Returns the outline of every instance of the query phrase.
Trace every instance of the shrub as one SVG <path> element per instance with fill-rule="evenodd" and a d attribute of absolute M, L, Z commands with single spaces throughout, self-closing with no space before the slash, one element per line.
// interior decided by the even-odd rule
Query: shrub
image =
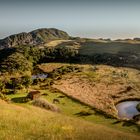
<path fill-rule="evenodd" d="M 45 80 L 46 86 L 50 87 L 53 83 L 53 79 L 49 78 L 48 78 Z"/>
<path fill-rule="evenodd" d="M 60 112 L 59 108 L 54 105 L 50 103 L 46 100 L 42 98 L 37 98 L 39 99 L 35 99 L 32 103 L 34 105 L 48 110 L 55 112 Z"/>
<path fill-rule="evenodd" d="M 11 78 L 6 84 L 6 88 L 13 89 L 22 89 L 23 87 L 21 81 L 21 79 L 17 78 Z"/>
<path fill-rule="evenodd" d="M 37 64 L 44 56 L 44 50 L 42 49 L 37 48 L 39 47 L 31 46 L 18 46 L 16 49 L 16 51 L 22 54 L 26 59 L 34 64 Z"/>
<path fill-rule="evenodd" d="M 35 85 L 39 84 L 40 80 L 41 79 L 34 79 L 33 81 L 33 85 Z"/>
<path fill-rule="evenodd" d="M 140 114 L 136 115 L 133 117 L 133 119 L 135 122 L 139 122 L 140 120 Z"/>
<path fill-rule="evenodd" d="M 5 86 L 4 82 L 0 80 L 0 91 L 4 91 L 2 90 L 6 87 Z"/>
<path fill-rule="evenodd" d="M 136 107 L 139 112 L 140 112 L 140 102 Z"/>
<path fill-rule="evenodd" d="M 22 85 L 24 85 L 27 89 L 32 83 L 32 81 L 31 76 L 26 75 L 26 76 L 21 77 L 21 81 Z"/>
<path fill-rule="evenodd" d="M 31 99 L 32 100 L 39 98 L 41 95 L 40 91 L 32 91 L 28 93 L 27 98 Z"/>
<path fill-rule="evenodd" d="M 0 99 L 5 101 L 9 101 L 9 100 L 4 94 L 0 93 Z"/>
<path fill-rule="evenodd" d="M 81 70 L 82 69 L 76 66 L 63 66 L 54 70 L 48 74 L 48 77 L 54 79 L 61 79 L 62 75 L 65 74 L 72 72 L 80 72 Z"/>

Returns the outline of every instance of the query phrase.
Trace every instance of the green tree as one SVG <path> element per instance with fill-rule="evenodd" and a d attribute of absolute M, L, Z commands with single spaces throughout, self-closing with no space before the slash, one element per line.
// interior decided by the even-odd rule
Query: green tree
<path fill-rule="evenodd" d="M 1 79 L 0 81 L 0 91 L 4 91 L 3 90 L 5 87 L 5 85 L 3 81 Z"/>
<path fill-rule="evenodd" d="M 32 81 L 31 76 L 26 75 L 22 77 L 21 76 L 22 85 L 26 87 L 27 89 L 32 83 Z"/>
<path fill-rule="evenodd" d="M 32 63 L 27 60 L 21 53 L 16 52 L 12 54 L 13 55 L 8 56 L 8 58 L 3 61 L 0 66 L 0 70 L 3 72 L 10 72 L 8 73 L 19 72 L 27 71 L 30 70 L 28 71 L 32 70 Z"/>

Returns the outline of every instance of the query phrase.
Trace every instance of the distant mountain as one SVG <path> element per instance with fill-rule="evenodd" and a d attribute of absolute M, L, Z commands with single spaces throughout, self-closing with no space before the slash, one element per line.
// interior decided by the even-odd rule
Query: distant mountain
<path fill-rule="evenodd" d="M 66 32 L 53 28 L 41 28 L 43 29 L 39 29 L 32 31 L 28 33 L 25 32 L 13 35 L 10 36 L 0 40 L 0 48 L 7 48 L 14 47 L 18 45 L 39 45 L 51 40 L 62 39 L 68 39 L 70 38 L 68 34 Z"/>

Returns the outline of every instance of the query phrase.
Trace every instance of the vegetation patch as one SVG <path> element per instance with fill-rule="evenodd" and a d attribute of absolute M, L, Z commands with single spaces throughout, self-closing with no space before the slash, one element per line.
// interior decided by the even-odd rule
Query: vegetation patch
<path fill-rule="evenodd" d="M 0 111 L 1 109 L 0 118 L 0 126 L 1 132 L 0 139 L 11 139 L 15 140 L 20 139 L 22 140 L 27 139 L 59 139 L 63 140 L 68 139 L 78 139 L 82 140 L 89 139 L 100 139 L 104 138 L 107 140 L 112 140 L 110 139 L 119 140 L 124 140 L 122 139 L 133 140 L 131 139 L 139 140 L 139 135 L 137 135 L 130 133 L 121 131 L 97 124 L 95 124 L 82 120 L 65 116 L 57 113 L 50 112 L 46 110 L 39 108 L 31 106 L 19 106 L 11 104 L 8 104 L 2 101 L 0 101 Z M 99 131 L 102 130 L 102 133 Z"/>
<path fill-rule="evenodd" d="M 136 107 L 139 112 L 140 112 L 140 102 Z"/>
<path fill-rule="evenodd" d="M 46 99 L 40 98 L 33 100 L 32 103 L 34 106 L 37 106 L 51 111 L 56 112 L 60 112 L 60 109 L 53 104 L 49 103 Z"/>
<path fill-rule="evenodd" d="M 139 92 L 140 88 L 138 85 L 139 81 L 139 77 L 137 75 L 137 71 L 130 69 L 117 68 L 105 66 L 98 66 L 98 70 L 95 71 L 91 69 L 92 67 L 91 65 L 91 68 L 78 74 L 70 74 L 64 75 L 62 79 L 57 83 L 53 83 L 53 87 L 63 92 L 70 97 L 75 98 L 80 101 L 97 109 L 102 111 L 115 117 L 117 117 L 117 111 L 115 105 L 118 102 L 126 99 L 127 100 L 134 98 L 135 99 L 140 99 Z M 126 73 L 126 71 L 128 76 L 124 76 L 123 72 L 124 73 Z M 113 71 L 115 71 L 115 75 L 114 73 Z"/>

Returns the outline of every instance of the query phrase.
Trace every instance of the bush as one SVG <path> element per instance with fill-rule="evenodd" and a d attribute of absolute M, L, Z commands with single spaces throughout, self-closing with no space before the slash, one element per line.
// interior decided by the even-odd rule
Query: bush
<path fill-rule="evenodd" d="M 40 80 L 41 79 L 34 79 L 33 81 L 33 85 L 35 85 L 39 84 Z"/>
<path fill-rule="evenodd" d="M 140 112 L 140 102 L 136 107 L 139 112 Z"/>
<path fill-rule="evenodd" d="M 20 78 L 21 77 L 17 78 L 12 78 L 8 81 L 5 83 L 5 88 L 17 90 L 15 89 L 22 89 L 23 87 L 27 88 L 32 84 L 32 80 L 31 77 L 26 75 L 27 76 L 24 76 Z"/>
<path fill-rule="evenodd" d="M 82 69 L 76 66 L 63 66 L 54 70 L 48 74 L 48 77 L 55 79 L 61 79 L 62 75 L 65 74 L 72 72 L 80 72 L 81 70 Z"/>
<path fill-rule="evenodd" d="M 35 99 L 32 103 L 34 105 L 48 110 L 55 112 L 60 112 L 59 108 L 54 105 L 50 103 L 46 100 L 42 98 L 37 98 L 39 99 Z"/>
<path fill-rule="evenodd" d="M 31 76 L 26 75 L 26 76 L 21 77 L 21 81 L 22 85 L 26 87 L 27 89 L 32 83 L 32 81 Z"/>
<path fill-rule="evenodd" d="M 0 99 L 5 101 L 9 101 L 9 100 L 4 94 L 0 93 Z"/>
<path fill-rule="evenodd" d="M 35 64 L 39 63 L 39 61 L 43 58 L 45 54 L 44 55 L 44 50 L 42 49 L 37 48 L 39 47 L 31 46 L 18 46 L 16 49 L 16 51 L 20 53 L 29 61 L 35 65 Z"/>
<path fill-rule="evenodd" d="M 140 120 L 140 114 L 136 115 L 133 117 L 133 119 L 135 122 L 139 122 Z"/>
<path fill-rule="evenodd" d="M 5 86 L 4 82 L 0 80 L 0 91 L 4 91 L 2 90 L 6 87 Z"/>
<path fill-rule="evenodd" d="M 46 82 L 46 86 L 50 86 L 49 87 L 53 84 L 53 79 L 49 78 L 47 78 L 45 82 Z"/>
<path fill-rule="evenodd" d="M 21 81 L 21 79 L 15 78 L 11 78 L 6 84 L 6 88 L 13 89 L 22 89 L 23 87 Z"/>

